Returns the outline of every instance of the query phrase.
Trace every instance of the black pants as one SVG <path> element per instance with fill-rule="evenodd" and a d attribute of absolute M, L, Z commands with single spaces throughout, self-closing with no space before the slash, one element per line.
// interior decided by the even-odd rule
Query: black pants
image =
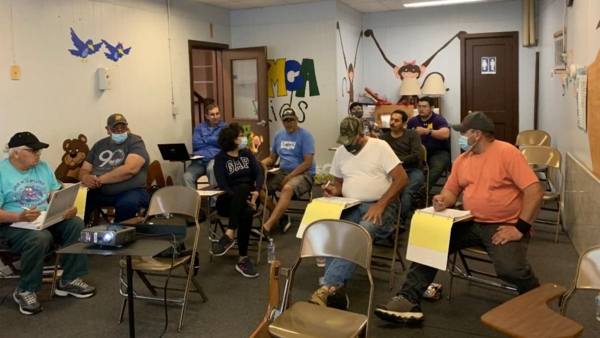
<path fill-rule="evenodd" d="M 499 224 L 488 224 L 473 222 L 464 224 L 458 223 L 453 225 L 449 247 L 449 255 L 460 249 L 469 247 L 478 246 L 485 248 L 499 278 L 516 286 L 520 295 L 540 286 L 539 281 L 526 259 L 529 236 L 524 236 L 519 240 L 500 245 L 492 244 L 492 238 Z M 420 303 L 423 294 L 429 284 L 433 282 L 438 269 L 417 263 L 412 263 L 405 281 L 399 293 L 408 297 L 411 301 Z"/>
<path fill-rule="evenodd" d="M 247 203 L 252 187 L 246 183 L 233 187 L 235 192 L 234 196 L 230 196 L 227 194 L 218 196 L 216 207 L 220 216 L 229 217 L 228 229 L 235 231 L 237 230 L 237 242 L 240 256 L 247 256 L 247 252 L 254 211 Z M 257 208 L 260 201 L 257 197 Z"/>

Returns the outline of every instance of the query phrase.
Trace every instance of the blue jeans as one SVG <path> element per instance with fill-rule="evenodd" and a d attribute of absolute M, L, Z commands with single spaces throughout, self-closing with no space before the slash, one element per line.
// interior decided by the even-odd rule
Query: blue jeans
<path fill-rule="evenodd" d="M 214 159 L 207 162 L 201 159 L 199 160 L 193 160 L 187 169 L 183 176 L 185 186 L 196 190 L 197 188 L 196 182 L 198 178 L 204 175 L 208 176 L 210 186 L 211 185 L 215 185 L 217 184 L 213 169 L 214 163 Z"/>
<path fill-rule="evenodd" d="M 377 202 L 363 202 L 359 205 L 342 211 L 341 219 L 353 222 L 358 224 L 366 230 L 370 235 L 374 242 L 383 239 L 387 238 L 390 233 L 394 230 L 397 214 L 398 202 L 395 200 L 387 206 L 382 216 L 382 225 L 376 224 L 361 220 L 371 205 Z M 357 265 L 346 260 L 335 258 L 327 258 L 324 278 L 321 283 L 321 286 L 344 286 L 353 275 L 356 269 Z M 347 243 L 349 246 L 353 243 Z"/>
<path fill-rule="evenodd" d="M 20 289 L 32 292 L 38 292 L 41 290 L 44 264 L 44 258 L 50 249 L 52 244 L 56 243 L 63 247 L 78 242 L 81 232 L 84 228 L 84 222 L 78 217 L 74 217 L 60 222 L 41 231 L 30 230 L 10 227 L 8 224 L 0 225 L 0 236 L 8 239 L 11 252 L 21 254 L 21 261 L 20 280 L 19 285 Z M 88 273 L 87 266 L 87 256 L 78 254 L 64 254 L 61 262 L 64 272 L 61 278 L 67 281 L 82 277 Z"/>
<path fill-rule="evenodd" d="M 148 207 L 150 199 L 149 195 L 144 188 L 138 188 L 129 190 L 113 195 L 108 195 L 102 194 L 98 189 L 89 190 L 87 195 L 85 213 L 85 224 L 89 224 L 90 215 L 95 209 L 106 207 L 115 207 L 115 212 L 114 223 L 118 223 L 135 217 L 141 207 Z"/>
<path fill-rule="evenodd" d="M 409 168 L 405 170 L 408 177 L 408 185 L 404 189 L 401 194 L 401 222 L 403 225 L 406 219 L 407 215 L 411 208 L 413 200 L 413 196 L 422 185 L 425 180 L 425 176 L 422 170 L 418 168 Z"/>

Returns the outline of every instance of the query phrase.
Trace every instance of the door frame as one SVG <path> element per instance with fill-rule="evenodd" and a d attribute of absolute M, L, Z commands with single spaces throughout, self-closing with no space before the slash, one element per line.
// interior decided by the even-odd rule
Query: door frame
<path fill-rule="evenodd" d="M 215 62 L 217 66 L 213 71 L 213 75 L 217 82 L 217 89 L 218 97 L 214 98 L 217 103 L 222 104 L 223 100 L 223 90 L 222 86 L 223 82 L 222 71 L 221 51 L 229 49 L 229 45 L 211 42 L 191 40 L 188 40 L 189 72 L 189 77 L 191 108 L 192 117 L 191 119 L 192 131 L 195 127 L 195 122 L 193 116 L 195 110 L 194 101 L 194 86 L 192 60 L 193 62 L 193 49 L 204 49 L 213 50 L 217 52 L 215 59 Z M 202 120 L 202 116 L 200 116 L 200 120 Z M 201 111 L 199 115 L 202 115 Z"/>
<path fill-rule="evenodd" d="M 514 64 L 516 68 L 515 73 L 517 77 L 516 81 L 516 85 L 514 89 L 514 97 L 516 104 L 516 116 L 518 117 L 516 121 L 517 135 L 519 131 L 519 119 L 520 115 L 519 106 L 519 56 L 520 49 L 519 40 L 519 32 L 515 31 L 509 32 L 482 33 L 468 34 L 464 34 L 461 38 L 460 54 L 461 74 L 461 110 L 460 115 L 461 121 L 464 119 L 468 111 L 467 103 L 466 72 L 466 42 L 468 39 L 493 38 L 500 38 L 505 37 L 512 38 L 514 42 L 514 46 L 516 53 L 516 59 Z"/>

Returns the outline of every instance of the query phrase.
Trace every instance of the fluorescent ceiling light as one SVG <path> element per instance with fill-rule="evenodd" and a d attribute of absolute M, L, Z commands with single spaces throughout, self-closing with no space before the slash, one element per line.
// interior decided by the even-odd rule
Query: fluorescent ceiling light
<path fill-rule="evenodd" d="M 451 5 L 460 4 L 471 3 L 487 1 L 488 0 L 441 0 L 437 1 L 434 1 L 415 3 L 404 4 L 405 7 L 413 8 L 420 7 L 429 7 L 434 6 Z"/>

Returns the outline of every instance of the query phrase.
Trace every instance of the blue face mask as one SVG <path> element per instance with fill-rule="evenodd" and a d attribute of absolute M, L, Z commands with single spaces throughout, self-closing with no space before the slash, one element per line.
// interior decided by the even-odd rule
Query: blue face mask
<path fill-rule="evenodd" d="M 472 136 L 475 134 L 473 134 L 468 137 L 463 135 L 462 135 L 459 137 L 458 142 L 459 147 L 466 152 L 470 151 L 472 149 L 473 145 L 469 145 L 468 143 L 468 139 Z"/>
<path fill-rule="evenodd" d="M 125 133 L 117 134 L 111 134 L 111 138 L 114 142 L 118 144 L 123 144 L 121 143 L 125 142 L 128 137 L 128 133 L 126 131 Z"/>
<path fill-rule="evenodd" d="M 248 143 L 247 137 L 243 137 L 241 138 L 241 142 L 238 146 L 238 149 L 241 150 L 245 148 L 246 148 L 246 147 Z"/>

